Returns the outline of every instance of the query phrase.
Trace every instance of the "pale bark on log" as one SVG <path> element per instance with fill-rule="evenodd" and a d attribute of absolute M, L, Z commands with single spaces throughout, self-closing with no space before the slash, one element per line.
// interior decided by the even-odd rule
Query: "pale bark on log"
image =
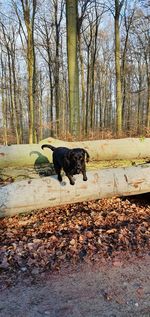
<path fill-rule="evenodd" d="M 98 199 L 105 197 L 121 196 L 125 196 L 145 193 L 150 191 L 150 165 L 145 166 L 122 168 L 106 169 L 87 172 L 88 182 L 83 182 L 82 175 L 75 176 L 76 182 L 74 186 L 71 186 L 66 176 L 63 180 L 60 184 L 55 176 L 47 177 L 39 179 L 27 180 L 13 183 L 0 188 L 0 217 L 9 216 L 20 213 L 38 209 L 73 203 Z"/>
<path fill-rule="evenodd" d="M 41 145 L 37 144 L 24 144 L 20 145 L 2 146 L 0 146 L 0 169 L 7 167 L 13 167 L 32 166 L 30 167 L 37 166 L 43 164 L 48 164 L 53 161 L 52 160 L 52 155 L 51 150 L 47 151 L 43 151 L 41 148 Z"/>
<path fill-rule="evenodd" d="M 8 167 L 34 166 L 40 165 L 44 163 L 52 163 L 52 152 L 50 149 L 46 149 L 42 150 L 41 147 L 42 144 L 51 144 L 55 146 L 65 146 L 70 148 L 81 147 L 85 148 L 89 153 L 91 160 L 118 160 L 116 159 L 125 160 L 139 159 L 146 158 L 150 158 L 150 138 L 145 138 L 141 139 L 137 138 L 115 139 L 109 140 L 100 140 L 88 141 L 70 142 L 49 138 L 40 142 L 40 144 L 10 145 L 12 146 L 0 146 L 0 168 Z"/>

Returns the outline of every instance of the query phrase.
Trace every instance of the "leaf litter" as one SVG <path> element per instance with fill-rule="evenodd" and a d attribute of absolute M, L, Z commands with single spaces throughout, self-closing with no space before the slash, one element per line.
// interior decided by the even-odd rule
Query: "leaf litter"
<path fill-rule="evenodd" d="M 149 253 L 150 249 L 150 206 L 148 198 L 140 199 L 139 197 L 119 198 L 113 198 L 67 205 L 34 211 L 29 214 L 18 215 L 10 218 L 4 218 L 0 220 L 0 235 L 1 239 L 0 260 L 0 282 L 2 288 L 13 285 L 20 279 L 24 277 L 30 277 L 34 281 L 36 276 L 45 272 L 55 272 L 60 270 L 64 266 L 78 265 L 81 263 L 92 263 L 100 261 L 103 259 L 114 259 L 114 265 L 120 265 L 120 260 L 115 260 L 117 255 Z"/>

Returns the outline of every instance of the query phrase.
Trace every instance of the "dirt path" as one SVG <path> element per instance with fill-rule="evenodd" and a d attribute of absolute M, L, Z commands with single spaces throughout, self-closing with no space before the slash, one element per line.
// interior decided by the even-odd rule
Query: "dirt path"
<path fill-rule="evenodd" d="M 132 256 L 128 261 L 116 259 L 92 265 L 86 264 L 78 266 L 74 270 L 68 269 L 60 273 L 56 273 L 53 275 L 42 275 L 35 284 L 31 283 L 27 279 L 13 287 L 4 289 L 1 294 L 0 301 L 0 317 L 39 317 L 43 316 L 58 317 L 116 317 L 150 317 L 150 255 L 146 255 L 141 257 L 136 257 Z"/>

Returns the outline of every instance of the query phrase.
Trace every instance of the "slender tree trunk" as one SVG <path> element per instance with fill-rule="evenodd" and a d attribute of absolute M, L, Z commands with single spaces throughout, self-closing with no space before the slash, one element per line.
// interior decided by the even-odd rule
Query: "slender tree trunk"
<path fill-rule="evenodd" d="M 119 23 L 119 19 L 121 8 L 123 4 L 123 0 L 120 4 L 119 1 L 120 0 L 115 0 L 115 60 L 116 78 L 116 101 L 117 119 L 117 132 L 119 135 L 122 131 L 122 101 L 121 82 L 121 75 L 120 58 L 120 34 Z"/>
<path fill-rule="evenodd" d="M 48 54 L 48 70 L 49 80 L 50 96 L 50 122 L 52 127 L 51 132 L 52 137 L 54 135 L 53 122 L 54 117 L 53 112 L 54 96 L 54 88 L 52 75 L 51 64 L 51 60 L 49 48 L 47 52 Z"/>
<path fill-rule="evenodd" d="M 8 141 L 7 136 L 7 104 L 5 99 L 5 95 L 4 91 L 5 93 L 4 84 L 5 79 L 4 72 L 4 65 L 3 61 L 2 52 L 1 53 L 1 65 L 2 73 L 1 82 L 2 88 L 1 88 L 2 104 L 2 117 L 3 133 L 3 141 L 4 145 L 7 145 Z"/>
<path fill-rule="evenodd" d="M 43 95 L 42 80 L 42 75 L 40 71 L 40 80 L 39 87 L 40 85 L 39 90 L 40 90 L 39 93 L 39 139 L 42 140 L 43 136 L 43 132 L 42 117 L 43 101 Z"/>
<path fill-rule="evenodd" d="M 126 37 L 124 49 L 123 53 L 122 62 L 122 89 L 123 93 L 122 98 L 122 113 L 123 127 L 126 128 L 126 112 L 125 114 L 126 106 L 126 90 L 127 86 L 126 77 L 126 57 L 127 47 L 127 43 L 128 37 Z"/>
<path fill-rule="evenodd" d="M 9 73 L 9 81 L 10 97 L 11 108 L 12 116 L 12 122 L 13 128 L 15 132 L 16 139 L 16 143 L 18 144 L 20 143 L 19 140 L 19 134 L 17 120 L 16 108 L 15 101 L 14 93 L 13 89 L 12 74 L 12 70 L 11 59 L 10 50 L 7 46 L 8 61 Z"/>
<path fill-rule="evenodd" d="M 82 112 L 81 116 L 82 120 L 82 131 L 83 135 L 85 134 L 86 118 L 86 111 L 85 94 L 85 89 L 84 72 L 84 67 L 83 56 L 81 46 L 81 37 L 79 32 L 78 36 L 79 48 L 79 54 L 81 69 L 81 84 L 82 98 L 81 96 L 82 104 L 81 110 Z"/>
<path fill-rule="evenodd" d="M 141 97 L 142 81 L 141 66 L 141 62 L 142 61 L 138 60 L 138 69 L 139 83 L 138 88 L 139 90 L 138 95 L 138 99 L 137 108 L 138 106 L 137 113 L 137 131 L 138 135 L 142 132 L 141 121 L 141 106 L 142 102 Z"/>
<path fill-rule="evenodd" d="M 86 92 L 86 120 L 85 131 L 86 135 L 88 134 L 89 122 L 89 94 L 90 78 L 90 61 L 89 63 L 90 55 L 90 45 L 88 45 L 87 48 L 87 74 L 86 87 L 87 85 Z"/>
<path fill-rule="evenodd" d="M 29 115 L 29 144 L 33 143 L 34 133 L 34 108 L 33 91 L 33 80 L 34 68 L 33 70 L 34 62 L 33 52 L 32 39 L 32 35 L 31 26 L 27 24 L 28 41 L 27 44 L 27 61 L 28 79 L 28 97 Z"/>
<path fill-rule="evenodd" d="M 91 80 L 90 95 L 90 129 L 93 130 L 94 124 L 94 115 L 95 111 L 94 102 L 94 97 L 95 93 L 94 95 L 95 88 L 94 90 L 95 86 L 95 69 L 94 71 L 95 63 L 95 53 L 94 51 L 92 55 L 91 70 Z"/>
<path fill-rule="evenodd" d="M 147 116 L 146 125 L 147 129 L 150 129 L 150 78 L 148 74 L 147 81 Z"/>
<path fill-rule="evenodd" d="M 23 9 L 24 19 L 27 31 L 27 63 L 28 83 L 28 97 L 29 117 L 29 144 L 33 143 L 34 139 L 34 101 L 33 92 L 34 86 L 33 82 L 34 78 L 34 52 L 33 48 L 34 44 L 33 34 L 34 26 L 34 18 L 36 6 L 36 0 L 32 0 L 33 10 L 32 17 L 31 14 L 29 0 L 21 0 Z"/>
<path fill-rule="evenodd" d="M 79 73 L 78 69 L 77 48 L 77 9 L 78 1 L 76 0 L 66 0 L 66 12 L 67 34 L 67 44 L 68 66 L 68 75 L 69 89 L 69 93 L 70 125 L 70 133 L 73 135 L 77 135 L 79 132 Z"/>
<path fill-rule="evenodd" d="M 17 140 L 17 144 L 23 143 L 22 142 L 22 136 L 20 124 L 19 115 L 19 111 L 21 111 L 21 109 L 18 109 L 18 105 L 19 105 L 17 98 L 17 86 L 16 75 L 16 71 L 15 54 L 15 48 L 12 47 L 11 52 L 11 56 L 12 72 L 13 88 L 13 99 L 14 107 L 15 121 L 15 125 Z"/>
<path fill-rule="evenodd" d="M 94 127 L 95 111 L 95 103 L 94 99 L 95 95 L 95 65 L 96 59 L 97 45 L 98 27 L 99 25 L 98 20 L 98 16 L 96 7 L 95 6 L 96 16 L 96 23 L 94 33 L 94 44 L 92 48 L 92 52 L 91 56 L 92 57 L 91 74 L 91 93 L 90 104 L 91 114 L 91 118 L 90 127 L 92 131 Z"/>
<path fill-rule="evenodd" d="M 58 0 L 56 0 L 55 3 L 55 30 L 56 34 L 55 37 L 56 41 L 55 58 L 55 70 L 54 74 L 55 84 L 55 98 L 56 116 L 56 135 L 59 136 L 60 124 L 60 104 L 59 87 L 59 63 L 60 65 L 59 58 L 59 49 L 60 33 L 58 19 L 57 17 L 58 13 Z"/>
<path fill-rule="evenodd" d="M 146 127 L 148 131 L 146 132 L 149 132 L 150 130 L 150 34 L 149 29 L 146 30 L 148 31 L 147 38 L 148 40 L 147 49 L 144 49 L 144 53 L 146 69 L 146 73 L 147 87 L 147 100 L 146 113 L 147 111 L 146 116 Z M 142 42 L 142 46 L 143 48 L 143 43 L 141 39 L 140 40 L 141 44 Z M 146 37 L 145 38 L 146 40 Z"/>

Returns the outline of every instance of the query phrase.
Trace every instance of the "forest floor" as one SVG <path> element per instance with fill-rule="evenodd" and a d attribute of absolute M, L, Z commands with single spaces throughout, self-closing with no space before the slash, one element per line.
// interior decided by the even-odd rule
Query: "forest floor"
<path fill-rule="evenodd" d="M 0 317 L 38 317 L 42 316 L 59 317 L 121 317 L 150 317 L 150 194 L 135 197 L 103 199 L 99 200 L 34 211 L 29 214 L 0 219 L 0 235 L 1 239 L 0 262 L 0 286 L 1 290 L 0 303 Z"/>

